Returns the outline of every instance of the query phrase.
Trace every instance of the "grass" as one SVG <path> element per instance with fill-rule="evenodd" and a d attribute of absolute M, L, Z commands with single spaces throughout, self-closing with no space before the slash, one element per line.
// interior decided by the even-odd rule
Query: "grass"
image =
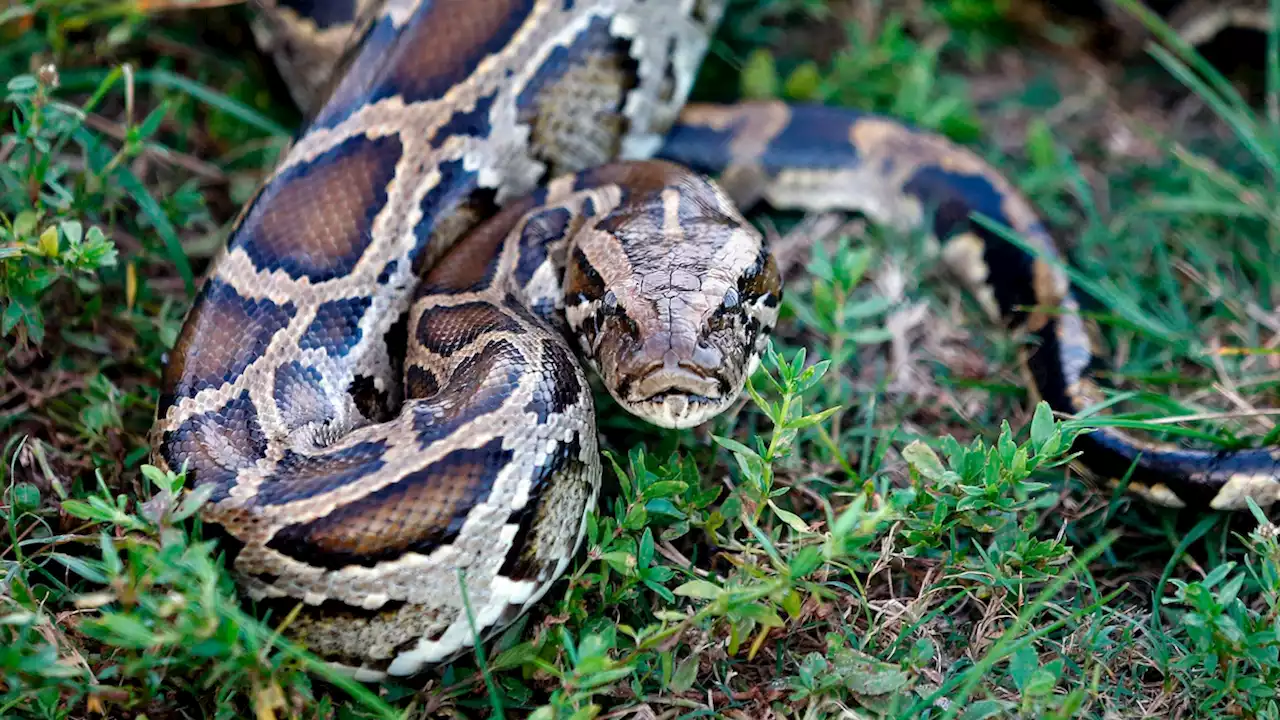
<path fill-rule="evenodd" d="M 614 411 L 602 418 L 610 491 L 589 523 L 588 549 L 539 608 L 478 655 L 455 662 L 419 683 L 364 687 L 338 679 L 279 632 L 289 619 L 247 613 L 194 515 L 202 497 L 144 464 L 160 366 L 220 232 L 286 144 L 299 119 L 267 63 L 247 46 L 242 7 L 145 13 L 133 5 L 47 0 L 0 9 L 0 67 L 10 123 L 0 139 L 0 515 L 0 717 L 431 718 L 439 717 L 1038 718 L 1280 717 L 1280 539 L 1261 511 L 1234 517 L 1165 511 L 1083 482 L 1064 464 L 1081 421 L 1056 417 L 1027 400 L 1015 363 L 1022 340 L 994 327 L 944 275 L 927 242 L 836 218 L 756 217 L 796 265 L 777 342 L 742 412 L 694 432 L 641 431 Z M 1116 386 L 1109 415 L 1152 435 L 1206 444 L 1262 445 L 1280 437 L 1265 409 L 1277 406 L 1277 286 L 1269 270 L 1280 265 L 1274 183 L 1280 169 L 1280 40 L 1272 36 L 1258 107 L 1167 33 L 1148 55 L 1106 60 L 1102 91 L 1088 77 L 1099 69 L 1066 17 L 1035 33 L 1001 0 L 938 0 L 889 11 L 874 1 L 735 0 L 694 92 L 704 100 L 778 96 L 889 112 L 977 147 L 1029 194 L 1064 245 L 1110 352 L 1105 376 Z"/>

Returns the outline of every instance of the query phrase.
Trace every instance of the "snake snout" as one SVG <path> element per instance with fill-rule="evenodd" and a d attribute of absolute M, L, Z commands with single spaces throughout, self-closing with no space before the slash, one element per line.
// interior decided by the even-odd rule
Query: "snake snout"
<path fill-rule="evenodd" d="M 660 355 L 638 351 L 618 364 L 621 381 L 614 396 L 632 412 L 660 426 L 671 428 L 686 428 L 699 424 L 719 412 L 724 401 L 723 384 L 717 374 L 718 363 L 708 363 L 707 353 L 690 353 L 684 358 L 674 350 L 668 350 Z"/>
<path fill-rule="evenodd" d="M 718 397 L 721 393 L 717 377 L 723 361 L 722 355 L 716 348 L 689 338 L 655 337 L 619 358 L 618 374 L 622 382 L 619 389 L 629 400 L 642 401 L 662 395 L 684 394 L 710 398 Z"/>
<path fill-rule="evenodd" d="M 719 397 L 719 383 L 706 369 L 684 363 L 668 364 L 664 363 L 651 370 L 629 385 L 630 400 L 642 401 L 675 394 L 688 395 L 709 398 Z"/>

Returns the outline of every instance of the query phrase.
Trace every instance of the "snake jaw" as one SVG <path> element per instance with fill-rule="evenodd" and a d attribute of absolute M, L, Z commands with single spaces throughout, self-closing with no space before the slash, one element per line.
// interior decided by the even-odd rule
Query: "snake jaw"
<path fill-rule="evenodd" d="M 658 426 L 670 429 L 682 429 L 696 426 L 710 419 L 727 407 L 722 381 L 707 369 L 692 367 L 685 363 L 665 363 L 651 370 L 634 382 L 624 382 L 615 397 L 622 396 L 618 401 L 632 413 Z"/>
<path fill-rule="evenodd" d="M 615 398 L 627 411 L 653 425 L 667 429 L 686 429 L 695 427 L 709 421 L 727 409 L 738 395 L 737 391 L 732 395 L 709 396 L 683 391 L 670 391 L 637 400 L 622 398 L 611 392 Z"/>
<path fill-rule="evenodd" d="M 686 429 L 698 426 L 712 419 L 729 406 L 722 398 L 712 398 L 676 393 L 664 395 L 659 399 L 652 398 L 629 409 L 652 424 L 668 429 Z"/>

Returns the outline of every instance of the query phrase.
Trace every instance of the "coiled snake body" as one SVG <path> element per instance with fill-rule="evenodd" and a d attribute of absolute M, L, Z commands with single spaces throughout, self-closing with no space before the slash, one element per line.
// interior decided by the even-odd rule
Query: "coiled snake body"
<path fill-rule="evenodd" d="M 214 488 L 203 517 L 222 530 L 236 579 L 253 599 L 305 606 L 290 630 L 315 651 L 366 679 L 409 674 L 453 657 L 535 604 L 567 566 L 578 545 L 601 478 L 591 389 L 575 355 L 595 370 L 614 399 L 630 412 L 665 427 L 690 427 L 717 415 L 736 399 L 777 316 L 782 289 L 774 259 L 738 210 L 760 200 L 780 209 L 856 211 L 896 227 L 927 226 L 944 244 L 944 257 L 991 311 L 1027 329 L 1039 342 L 1025 360 L 1038 394 L 1058 410 L 1075 414 L 1101 397 L 1089 375 L 1090 339 L 1049 237 L 1026 201 L 979 157 L 937 136 L 850 110 L 774 103 L 684 106 L 693 78 L 724 8 L 720 0 L 387 0 L 295 1 L 263 7 L 254 27 L 313 119 L 241 214 L 190 311 L 165 370 L 153 441 L 156 462 Z M 1104 428 L 1077 441 L 1090 471 L 1105 479 L 1132 474 L 1130 487 L 1161 504 L 1238 509 L 1249 495 L 1268 505 L 1277 497 L 1280 454 L 1267 450 L 1212 452 L 1151 445 Z M 1011 228 L 1041 252 L 1031 255 L 970 220 L 977 212 Z M 474 630 L 463 607 L 462 581 L 474 614 Z"/>

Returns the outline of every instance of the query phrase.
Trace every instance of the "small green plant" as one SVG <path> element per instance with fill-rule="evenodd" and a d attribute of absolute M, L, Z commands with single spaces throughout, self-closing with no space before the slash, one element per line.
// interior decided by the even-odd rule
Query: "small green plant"
<path fill-rule="evenodd" d="M 794 514 L 779 507 L 774 498 L 787 493 L 788 489 L 775 487 L 774 465 L 792 454 L 800 431 L 822 423 L 839 411 L 839 407 L 827 408 L 815 413 L 805 414 L 803 395 L 815 388 L 830 367 L 830 361 L 821 361 L 810 366 L 805 365 L 805 352 L 802 348 L 789 362 L 783 361 L 770 344 L 765 351 L 763 369 L 756 377 L 764 377 L 771 386 L 769 390 L 781 396 L 777 402 L 771 402 L 757 389 L 754 377 L 747 381 L 746 390 L 759 410 L 769 419 L 774 429 L 767 443 L 757 435 L 754 449 L 730 438 L 715 436 L 713 441 L 732 452 L 740 473 L 739 488 L 741 492 L 740 498 L 750 509 L 751 522 L 758 523 L 766 507 L 780 520 L 801 532 L 806 531 L 809 526 Z"/>
<path fill-rule="evenodd" d="M 801 325 L 823 333 L 829 346 L 830 363 L 838 368 L 849 366 L 858 350 L 866 346 L 885 343 L 892 339 L 891 333 L 882 326 L 868 326 L 873 321 L 879 323 L 892 308 L 890 300 L 879 294 L 864 295 L 858 292 L 877 253 L 870 247 L 856 247 L 848 237 L 841 237 L 832 253 L 825 245 L 815 244 L 807 270 L 813 284 L 808 293 L 788 295 L 785 303 L 787 310 L 794 313 Z"/>
<path fill-rule="evenodd" d="M 185 527 L 209 496 L 213 485 L 184 492 L 184 477 L 144 465 L 143 474 L 158 492 L 141 506 L 100 484 L 98 493 L 61 503 L 64 513 L 102 529 L 97 533 L 56 537 L 37 531 L 14 543 L 14 548 L 31 548 L 40 552 L 40 573 L 10 575 L 5 598 L 10 607 L 0 634 L 6 642 L 4 706 L 15 708 L 30 702 L 45 704 L 52 691 L 62 707 L 131 708 L 182 687 L 218 696 L 219 717 L 242 717 L 248 710 L 260 718 L 272 718 L 292 704 L 315 702 L 308 672 L 339 685 L 381 718 L 397 716 L 365 688 L 345 678 L 281 638 L 277 630 L 244 613 L 213 542 L 194 538 Z M 103 658 L 90 676 L 82 662 L 69 664 L 42 628 L 51 627 L 46 601 L 59 598 L 73 603 L 81 617 L 75 629 Z M 84 582 L 93 589 L 73 591 Z M 47 550 L 52 543 L 67 549 Z M 58 705 L 44 705 L 51 713 Z"/>
<path fill-rule="evenodd" d="M 1205 716 L 1238 711 L 1247 717 L 1274 719 L 1280 717 L 1276 687 L 1280 679 L 1280 635 L 1276 630 L 1280 607 L 1280 531 L 1253 502 L 1249 501 L 1258 525 L 1245 539 L 1252 551 L 1243 570 L 1234 562 L 1226 562 L 1208 571 L 1201 580 L 1169 579 L 1173 592 L 1160 600 L 1169 613 L 1171 631 L 1163 641 L 1168 643 L 1167 651 L 1171 653 L 1168 671 L 1195 695 L 1197 711 Z"/>
<path fill-rule="evenodd" d="M 53 285 L 63 279 L 73 280 L 81 292 L 95 292 L 94 272 L 117 264 L 117 251 L 98 225 L 86 226 L 71 216 L 78 188 L 68 187 L 60 167 L 52 161 L 79 129 L 80 115 L 50 96 L 57 83 L 57 74 L 50 66 L 37 75 L 18 76 L 7 81 L 5 101 L 14 107 L 14 131 L 0 137 L 0 147 L 8 147 L 8 156 L 0 166 L 0 280 L 0 338 L 16 348 L 42 344 L 46 329 L 42 301 Z"/>
<path fill-rule="evenodd" d="M 734 655 L 747 643 L 753 657 L 770 632 L 785 625 L 784 616 L 795 617 L 811 584 L 808 579 L 825 564 L 842 560 L 874 539 L 874 531 L 886 519 L 885 511 L 869 512 L 860 498 L 837 518 L 828 518 L 829 533 L 813 532 L 804 520 L 774 502 L 787 491 L 773 486 L 773 465 L 793 452 L 799 432 L 830 417 L 830 409 L 804 415 L 802 396 L 813 390 L 828 364 L 805 367 L 803 352 L 786 362 L 769 348 L 759 375 L 769 379 L 771 399 L 751 385 L 750 394 L 757 408 L 775 424 L 769 440 L 754 450 L 728 438 L 715 437 L 717 444 L 730 451 L 740 475 L 734 494 L 708 515 L 706 508 L 721 492 L 704 486 L 690 463 L 677 455 L 655 469 L 641 449 L 632 452 L 629 473 L 613 462 L 623 490 L 610 515 L 592 514 L 586 527 L 591 563 L 579 569 L 570 580 L 568 607 L 572 616 L 593 630 L 575 645 L 565 629 L 562 646 L 574 671 L 569 675 L 555 671 L 565 686 L 532 717 L 590 717 L 600 709 L 591 702 L 591 696 L 624 677 L 656 666 L 666 683 L 695 666 L 677 662 L 668 647 L 693 631 L 728 633 L 728 653 Z M 645 521 L 664 527 L 661 542 L 668 543 L 694 532 L 729 548 L 744 549 L 743 542 L 761 542 L 767 554 L 761 565 L 720 581 L 673 566 L 655 553 L 655 534 Z M 634 608 L 629 613 L 644 624 L 602 624 L 585 611 L 592 595 L 606 607 L 628 608 L 642 589 L 672 607 L 642 612 Z M 767 530 L 761 527 L 766 507 L 777 526 Z M 630 648 L 608 654 L 625 634 Z M 768 536 L 784 532 L 796 536 L 780 544 Z M 699 607 L 684 612 L 675 608 L 690 601 Z M 666 586 L 680 575 L 686 579 L 674 589 Z"/>
<path fill-rule="evenodd" d="M 940 55 L 946 42 L 935 40 L 919 41 L 907 31 L 900 16 L 891 15 L 873 37 L 853 25 L 848 26 L 848 44 L 837 52 L 825 68 L 810 60 L 782 64 L 769 49 L 757 48 L 744 59 L 740 79 L 742 96 L 751 99 L 783 99 L 792 101 L 836 104 L 892 115 L 922 127 L 939 130 L 957 139 L 971 140 L 977 137 L 978 127 L 972 107 L 958 78 L 940 71 Z"/>
<path fill-rule="evenodd" d="M 965 447 L 949 435 L 940 442 L 947 460 L 945 465 L 932 448 L 917 440 L 902 450 L 910 468 L 913 484 L 906 497 L 919 514 L 906 524 L 904 537 L 910 554 L 938 545 L 943 538 L 963 528 L 983 533 L 998 533 L 1019 522 L 1021 514 L 1042 504 L 1042 493 L 1049 485 L 1030 479 L 1037 473 L 1065 465 L 1074 457 L 1066 454 L 1075 435 L 1055 421 L 1047 404 L 1039 403 L 1031 425 L 1029 444 L 1017 445 L 1007 422 L 1002 423 L 1000 435 L 995 447 L 988 447 L 978 439 Z M 1047 547 L 1026 537 L 1020 552 L 1011 548 L 1010 553 L 1020 555 L 1023 561 L 1043 555 Z"/>

